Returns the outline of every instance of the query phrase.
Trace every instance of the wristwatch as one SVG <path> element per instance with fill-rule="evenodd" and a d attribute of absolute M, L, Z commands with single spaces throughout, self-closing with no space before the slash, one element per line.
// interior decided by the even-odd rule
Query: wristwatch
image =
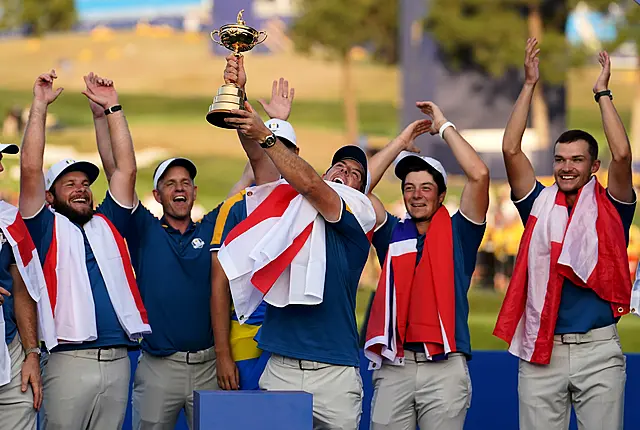
<path fill-rule="evenodd" d="M 603 91 L 598 92 L 594 95 L 595 101 L 598 102 L 601 96 L 608 96 L 612 101 L 613 99 L 613 98 L 611 90 L 608 89 Z"/>
<path fill-rule="evenodd" d="M 25 351 L 25 358 L 32 353 L 35 353 L 40 357 L 42 353 L 41 354 L 41 349 L 38 347 L 33 347 L 35 348 L 30 348 Z"/>
<path fill-rule="evenodd" d="M 272 147 L 276 142 L 276 138 L 275 134 L 271 133 L 271 135 L 267 136 L 264 140 L 263 142 L 260 142 L 260 146 L 265 149 L 268 148 Z"/>

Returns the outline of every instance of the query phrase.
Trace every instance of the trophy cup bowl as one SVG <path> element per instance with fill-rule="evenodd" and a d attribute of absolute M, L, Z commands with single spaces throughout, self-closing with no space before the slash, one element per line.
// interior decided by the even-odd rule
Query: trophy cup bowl
<path fill-rule="evenodd" d="M 212 32 L 211 37 L 214 42 L 234 52 L 237 57 L 242 56 L 241 52 L 245 52 L 250 50 L 257 45 L 265 41 L 267 37 L 266 32 L 257 30 L 246 25 L 242 18 L 243 10 L 241 10 L 238 15 L 236 24 L 227 24 Z M 244 110 L 245 94 L 243 90 L 233 83 L 221 85 L 215 97 L 206 116 L 206 120 L 211 124 L 218 127 L 230 129 L 234 128 L 226 123 L 225 119 L 231 116 L 230 110 Z M 219 40 L 216 40 L 215 35 L 218 35 Z"/>

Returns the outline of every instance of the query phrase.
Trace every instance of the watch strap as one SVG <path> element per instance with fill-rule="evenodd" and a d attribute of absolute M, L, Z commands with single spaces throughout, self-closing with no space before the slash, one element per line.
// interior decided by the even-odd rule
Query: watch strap
<path fill-rule="evenodd" d="M 119 104 L 111 106 L 107 109 L 105 109 L 104 114 L 107 115 L 111 114 L 118 111 L 122 110 L 122 106 Z"/>
<path fill-rule="evenodd" d="M 603 96 L 607 96 L 611 99 L 609 100 L 613 100 L 613 98 L 611 90 L 607 89 L 607 90 L 597 92 L 594 96 L 595 101 L 599 103 L 599 99 Z"/>
<path fill-rule="evenodd" d="M 25 351 L 25 357 L 32 353 L 36 353 L 39 357 L 41 354 L 41 349 L 38 347 L 33 347 L 35 348 L 30 348 L 26 350 Z"/>

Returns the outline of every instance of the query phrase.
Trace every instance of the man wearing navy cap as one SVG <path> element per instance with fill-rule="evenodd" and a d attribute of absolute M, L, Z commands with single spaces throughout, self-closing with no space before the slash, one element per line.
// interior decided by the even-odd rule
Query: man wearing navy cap
<path fill-rule="evenodd" d="M 4 380 L 0 386 L 0 421 L 3 427 L 19 430 L 36 430 L 37 412 L 42 402 L 42 386 L 40 374 L 40 350 L 38 346 L 37 315 L 36 303 L 30 295 L 16 262 L 13 247 L 6 237 L 11 233 L 0 229 L 0 305 L 2 309 L 0 320 L 4 322 L 4 329 L 1 334 L 6 345 L 1 352 L 9 362 L 5 364 L 10 373 L 2 376 Z M 4 154 L 17 154 L 19 150 L 18 146 L 13 144 L 0 144 L 0 172 L 5 171 L 1 162 Z M 4 217 L 4 212 L 0 216 Z"/>
<path fill-rule="evenodd" d="M 432 102 L 419 102 L 416 106 L 431 118 L 422 124 L 428 124 L 430 134 L 439 134 L 451 149 L 467 178 L 461 197 L 459 210 L 451 216 L 443 204 L 447 188 L 447 175 L 441 163 L 433 158 L 410 153 L 396 163 L 395 174 L 401 181 L 404 204 L 409 216 L 402 220 L 389 214 L 373 236 L 373 243 L 382 267 L 381 277 L 372 305 L 367 327 L 365 354 L 372 362 L 374 391 L 371 416 L 372 429 L 425 429 L 462 429 L 471 398 L 471 385 L 467 365 L 471 352 L 469 329 L 467 322 L 469 309 L 467 294 L 475 267 L 477 251 L 485 231 L 485 220 L 489 199 L 489 171 L 476 152 Z M 392 142 L 375 156 L 371 163 L 372 188 L 376 185 L 386 170 L 403 150 L 417 151 L 411 145 L 410 133 Z M 374 197 L 374 204 L 382 208 L 382 204 Z"/>
<path fill-rule="evenodd" d="M 20 211 L 32 236 L 44 268 L 58 343 L 51 351 L 43 370 L 44 395 L 42 429 L 109 429 L 122 427 L 127 405 L 130 374 L 128 350 L 138 347 L 137 339 L 149 330 L 144 309 L 136 299 L 138 292 L 122 236 L 129 221 L 134 201 L 136 164 L 131 137 L 125 117 L 112 82 L 92 74 L 84 77 L 87 88 L 82 92 L 99 107 L 106 117 L 113 149 L 114 168 L 106 197 L 95 211 L 91 185 L 99 175 L 99 167 L 89 162 L 66 159 L 54 164 L 43 176 L 43 162 L 47 108 L 62 93 L 62 87 L 54 90 L 53 83 L 57 76 L 53 70 L 38 77 L 34 86 L 34 96 L 22 146 Z"/>

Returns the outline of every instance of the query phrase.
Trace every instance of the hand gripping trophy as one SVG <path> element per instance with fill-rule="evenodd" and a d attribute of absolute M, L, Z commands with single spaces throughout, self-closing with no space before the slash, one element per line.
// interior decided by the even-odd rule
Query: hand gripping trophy
<path fill-rule="evenodd" d="M 246 25 L 242 17 L 244 10 L 241 10 L 238 14 L 236 23 L 222 26 L 219 30 L 215 30 L 211 33 L 211 37 L 214 42 L 234 52 L 237 57 L 240 57 L 242 52 L 248 51 L 257 45 L 265 41 L 267 37 L 266 31 L 259 31 Z M 221 86 L 213 100 L 206 118 L 209 123 L 215 126 L 228 129 L 233 128 L 225 123 L 225 118 L 231 116 L 230 111 L 234 109 L 240 109 L 244 110 L 245 94 L 243 90 L 233 83 L 229 83 Z M 218 35 L 219 40 L 215 39 L 214 35 Z"/>

